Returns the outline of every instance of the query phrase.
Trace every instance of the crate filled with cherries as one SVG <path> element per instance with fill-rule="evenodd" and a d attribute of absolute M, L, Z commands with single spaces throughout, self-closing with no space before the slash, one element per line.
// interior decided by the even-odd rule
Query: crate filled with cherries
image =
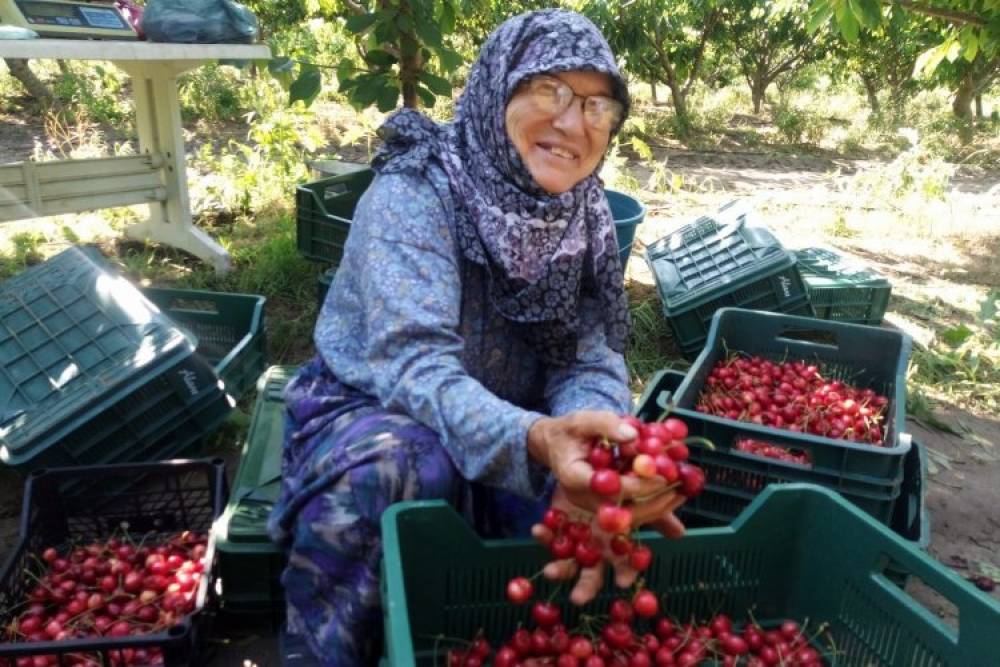
<path fill-rule="evenodd" d="M 82 640 L 119 639 L 168 633 L 195 611 L 199 591 L 206 568 L 207 534 L 184 530 L 174 535 L 142 539 L 123 532 L 107 539 L 45 548 L 27 556 L 34 563 L 22 573 L 29 581 L 24 598 L 8 616 L 11 620 L 0 631 L 1 641 L 12 644 L 53 642 L 67 644 Z M 89 651 L 86 643 L 80 643 L 76 651 L 60 655 L 39 653 L 28 656 L 0 658 L 1 667 L 46 667 L 60 665 L 95 667 L 102 665 L 162 665 L 166 662 L 159 646 L 125 646 L 102 654 Z"/>
<path fill-rule="evenodd" d="M 616 445 L 605 442 L 593 442 L 587 459 L 594 469 L 590 482 L 592 491 L 608 499 L 600 505 L 593 519 L 601 535 L 609 536 L 608 550 L 591 528 L 590 517 L 574 517 L 562 509 L 549 507 L 542 519 L 551 536 L 546 545 L 553 560 L 573 559 L 580 568 L 598 566 L 609 551 L 611 558 L 622 557 L 640 576 L 628 597 L 613 599 L 606 614 L 570 613 L 577 621 L 570 626 L 553 594 L 549 599 L 535 599 L 535 576 L 515 576 L 506 585 L 507 601 L 530 609 L 528 623 L 512 629 L 509 636 L 500 646 L 492 647 L 482 634 L 449 647 L 442 662 L 449 667 L 478 667 L 489 663 L 497 667 L 640 667 L 707 664 L 764 666 L 773 665 L 798 665 L 812 667 L 824 664 L 809 634 L 796 621 L 788 620 L 778 628 L 766 630 L 753 622 L 736 631 L 730 618 L 721 613 L 703 621 L 671 619 L 664 610 L 670 602 L 645 585 L 641 577 L 653 564 L 653 552 L 639 540 L 629 507 L 621 502 L 622 475 L 665 480 L 665 487 L 689 498 L 699 495 L 705 484 L 704 472 L 688 461 L 688 428 L 682 420 L 671 417 L 649 424 L 631 416 L 627 419 L 640 435 L 635 441 Z"/>

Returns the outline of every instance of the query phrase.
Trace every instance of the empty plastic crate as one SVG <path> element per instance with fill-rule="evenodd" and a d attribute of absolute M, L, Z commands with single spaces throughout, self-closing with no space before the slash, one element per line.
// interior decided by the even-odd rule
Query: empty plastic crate
<path fill-rule="evenodd" d="M 184 454 L 219 425 L 234 405 L 209 363 L 195 353 L 196 341 L 149 303 L 135 286 L 115 273 L 95 248 L 74 247 L 0 284 L 0 462 L 24 472 L 41 467 L 157 460 Z"/>
<path fill-rule="evenodd" d="M 61 468 L 36 471 L 27 478 L 19 540 L 0 575 L 0 627 L 6 627 L 17 613 L 18 606 L 37 582 L 30 574 L 38 574 L 39 555 L 47 547 L 121 536 L 125 528 L 137 543 L 146 537 L 164 537 L 189 529 L 207 534 L 226 503 L 225 463 L 218 461 L 183 461 Z M 208 610 L 215 604 L 210 566 L 199 584 L 194 612 L 172 628 L 144 635 L 0 644 L 0 664 L 6 664 L 5 658 L 58 655 L 62 664 L 72 664 L 69 658 L 85 656 L 93 658 L 95 666 L 121 664 L 121 649 L 162 648 L 166 667 L 184 667 L 197 663 L 199 642 L 207 633 Z M 210 535 L 205 559 L 210 565 L 215 553 L 215 541 Z"/>
<path fill-rule="evenodd" d="M 284 608 L 284 598 L 279 578 L 284 567 L 284 551 L 269 539 L 266 528 L 267 519 L 280 491 L 282 452 L 285 419 L 284 388 L 295 373 L 296 366 L 272 366 L 261 376 L 257 386 L 258 394 L 250 427 L 244 444 L 229 503 L 216 527 L 218 562 L 218 573 L 221 580 L 221 608 L 229 614 L 280 614 Z"/>
<path fill-rule="evenodd" d="M 996 664 L 995 638 L 1000 631 L 1000 604 L 833 492 L 814 485 L 792 484 L 767 488 L 730 526 L 690 530 L 679 540 L 644 533 L 644 540 L 654 553 L 653 565 L 644 574 L 646 586 L 662 596 L 665 613 L 676 619 L 704 619 L 721 612 L 730 615 L 738 629 L 752 615 L 766 628 L 788 618 L 807 620 L 811 629 L 827 624 L 837 655 L 827 654 L 827 664 L 902 667 L 925 665 L 956 667 Z M 530 618 L 530 606 L 509 604 L 504 590 L 510 578 L 535 574 L 550 559 L 547 551 L 531 539 L 482 541 L 451 507 L 437 500 L 394 504 L 383 515 L 383 600 L 387 665 L 441 665 L 448 645 L 440 636 L 470 640 L 481 630 L 494 648 Z M 959 629 L 955 630 L 891 581 L 884 573 L 890 565 L 917 577 L 957 607 Z M 605 614 L 611 599 L 632 595 L 608 582 L 595 600 L 577 611 L 566 600 L 566 587 L 558 598 L 566 627 L 573 629 L 580 613 Z M 553 592 L 553 584 L 538 578 L 535 599 L 546 600 Z"/>
<path fill-rule="evenodd" d="M 861 324 L 880 325 L 888 305 L 891 291 L 890 282 L 859 263 L 846 260 L 838 254 L 823 248 L 808 248 L 795 251 L 799 270 L 805 282 L 811 304 L 818 318 Z"/>
<path fill-rule="evenodd" d="M 719 210 L 715 217 L 702 217 L 648 246 L 645 257 L 651 269 L 667 321 L 683 355 L 689 359 L 697 355 L 706 340 L 712 317 L 720 307 L 736 307 L 809 316 L 813 315 L 805 285 L 796 267 L 796 258 L 767 229 L 749 224 L 747 212 L 739 202 L 733 202 Z"/>
<path fill-rule="evenodd" d="M 675 394 L 675 412 L 682 418 L 690 418 L 695 433 L 718 443 L 732 443 L 738 435 L 755 439 L 793 445 L 808 452 L 815 470 L 845 476 L 897 483 L 902 477 L 904 457 L 910 448 L 910 440 L 899 438 L 905 427 L 905 377 L 912 340 L 900 331 L 781 314 L 725 308 L 715 314 L 707 343 Z M 886 411 L 883 446 L 875 446 L 728 419 L 695 411 L 695 406 L 709 374 L 717 362 L 726 358 L 727 353 L 755 355 L 772 360 L 804 360 L 817 365 L 825 377 L 841 380 L 863 388 L 870 388 L 889 399 Z"/>
<path fill-rule="evenodd" d="M 197 352 L 209 361 L 231 395 L 237 399 L 253 386 L 266 367 L 267 347 L 264 318 L 266 297 L 258 295 L 147 287 L 141 289 L 144 295 L 172 319 L 197 337 Z"/>
<path fill-rule="evenodd" d="M 310 260 L 339 265 L 357 202 L 374 178 L 374 173 L 370 168 L 361 171 L 340 175 L 299 186 L 296 193 L 297 245 L 300 254 Z"/>

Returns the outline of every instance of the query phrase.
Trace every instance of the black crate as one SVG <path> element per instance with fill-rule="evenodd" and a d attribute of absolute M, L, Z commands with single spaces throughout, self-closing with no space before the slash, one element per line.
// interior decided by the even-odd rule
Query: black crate
<path fill-rule="evenodd" d="M 179 624 L 161 632 L 122 638 L 105 637 L 59 641 L 11 643 L 0 644 L 0 665 L 7 658 L 56 655 L 64 662 L 69 654 L 92 656 L 99 665 L 119 664 L 121 649 L 161 648 L 166 667 L 193 665 L 199 660 L 199 641 L 207 634 L 214 598 L 211 574 L 216 542 L 210 533 L 213 522 L 223 511 L 228 493 L 223 460 L 215 459 L 210 461 L 182 460 L 148 463 L 44 469 L 33 472 L 26 481 L 19 542 L 0 573 L 0 627 L 7 627 L 34 581 L 27 573 L 38 573 L 38 555 L 46 548 L 74 541 L 106 538 L 127 528 L 130 534 L 161 536 L 191 529 L 208 534 L 205 572 L 197 593 L 195 610 Z"/>

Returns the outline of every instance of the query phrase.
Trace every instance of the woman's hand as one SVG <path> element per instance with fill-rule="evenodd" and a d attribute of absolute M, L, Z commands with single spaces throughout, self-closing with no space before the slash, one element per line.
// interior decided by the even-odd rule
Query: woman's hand
<path fill-rule="evenodd" d="M 590 523 L 592 537 L 601 545 L 603 558 L 596 566 L 581 568 L 573 558 L 549 562 L 542 571 L 545 578 L 557 580 L 571 579 L 580 571 L 578 580 L 571 591 L 570 599 L 573 604 L 582 605 L 592 600 L 604 585 L 605 563 L 609 561 L 615 572 L 615 584 L 624 589 L 634 584 L 639 572 L 629 565 L 628 555 L 617 555 L 610 549 L 611 535 L 603 531 L 591 516 Z M 668 537 L 680 537 L 685 528 L 673 513 L 686 499 L 673 491 L 669 491 L 644 503 L 631 505 L 635 526 L 649 524 Z M 554 493 L 551 506 L 565 511 L 571 519 L 581 514 L 581 509 L 570 502 L 565 488 L 559 485 Z M 552 531 L 543 524 L 536 524 L 532 529 L 532 534 L 538 541 L 547 546 L 554 537 Z"/>
<path fill-rule="evenodd" d="M 634 427 L 609 411 L 580 411 L 561 417 L 543 417 L 535 421 L 528 433 L 528 453 L 537 461 L 551 469 L 557 480 L 564 488 L 568 501 L 577 507 L 592 512 L 596 511 L 600 503 L 610 500 L 590 490 L 590 479 L 595 469 L 586 461 L 591 443 L 602 439 L 622 443 L 635 439 L 638 435 Z M 664 490 L 666 483 L 662 478 L 645 479 L 629 476 L 622 476 L 622 499 L 627 500 L 649 496 Z"/>

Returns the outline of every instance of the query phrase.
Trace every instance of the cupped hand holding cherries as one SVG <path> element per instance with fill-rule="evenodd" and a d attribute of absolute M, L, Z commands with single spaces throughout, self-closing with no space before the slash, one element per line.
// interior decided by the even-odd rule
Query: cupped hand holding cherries
<path fill-rule="evenodd" d="M 552 470 L 559 484 L 542 522 L 533 528 L 535 538 L 547 547 L 553 558 L 541 572 L 548 579 L 570 579 L 580 573 L 569 599 L 578 606 L 590 601 L 603 586 L 605 563 L 614 567 L 616 585 L 629 588 L 651 564 L 652 552 L 633 537 L 639 526 L 649 525 L 667 536 L 679 537 L 685 529 L 673 513 L 685 500 L 701 493 L 706 479 L 702 470 L 688 462 L 688 428 L 684 422 L 675 418 L 646 423 L 633 416 L 617 417 L 607 412 L 579 412 L 566 417 L 539 419 L 529 434 L 529 452 Z M 517 604 L 530 598 L 534 588 L 527 577 L 517 577 L 508 584 L 508 599 Z"/>

